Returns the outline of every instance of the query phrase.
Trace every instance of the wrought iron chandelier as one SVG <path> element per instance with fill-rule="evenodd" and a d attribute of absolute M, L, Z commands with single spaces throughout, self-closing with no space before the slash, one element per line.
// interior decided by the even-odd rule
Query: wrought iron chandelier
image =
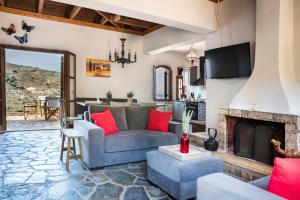
<path fill-rule="evenodd" d="M 122 67 L 123 69 L 125 64 L 135 63 L 137 60 L 137 56 L 136 51 L 134 55 L 134 59 L 135 60 L 131 61 L 131 54 L 129 49 L 128 56 L 129 57 L 125 58 L 125 50 L 124 50 L 126 38 L 125 40 L 123 32 L 122 34 L 122 38 L 120 38 L 121 42 L 121 46 L 122 48 L 121 53 L 121 57 L 120 57 L 118 52 L 117 52 L 115 48 L 114 55 L 114 60 L 112 60 L 112 55 L 110 51 L 109 54 L 109 60 L 110 62 L 114 62 L 121 63 L 122 65 Z"/>

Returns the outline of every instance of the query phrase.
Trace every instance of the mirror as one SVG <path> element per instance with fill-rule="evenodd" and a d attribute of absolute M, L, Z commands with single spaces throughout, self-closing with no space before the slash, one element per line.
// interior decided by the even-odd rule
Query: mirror
<path fill-rule="evenodd" d="M 172 71 L 170 67 L 168 66 L 163 65 L 153 66 L 153 79 L 154 77 L 153 86 L 153 96 L 154 100 L 172 100 Z"/>

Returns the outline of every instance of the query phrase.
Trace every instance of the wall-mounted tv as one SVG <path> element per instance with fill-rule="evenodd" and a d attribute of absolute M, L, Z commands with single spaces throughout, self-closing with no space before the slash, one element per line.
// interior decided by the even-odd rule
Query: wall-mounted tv
<path fill-rule="evenodd" d="M 250 49 L 250 42 L 224 47 L 205 51 L 205 57 L 206 75 L 208 79 L 226 78 L 249 77 L 251 74 L 251 72 Z"/>

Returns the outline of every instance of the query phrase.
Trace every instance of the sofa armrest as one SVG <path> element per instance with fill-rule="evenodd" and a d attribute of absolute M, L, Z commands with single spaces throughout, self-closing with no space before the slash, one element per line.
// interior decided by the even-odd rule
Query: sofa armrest
<path fill-rule="evenodd" d="M 87 121 L 91 122 L 90 121 L 90 116 L 89 111 L 85 111 L 83 115 L 84 116 L 84 120 Z"/>
<path fill-rule="evenodd" d="M 214 200 L 218 199 L 227 200 L 237 199 L 250 200 L 283 200 L 284 198 L 278 196 L 262 189 L 227 175 L 220 173 L 212 174 L 198 178 L 197 183 L 197 200 Z"/>
<path fill-rule="evenodd" d="M 248 182 L 251 184 L 262 189 L 267 190 L 268 185 L 270 180 L 270 176 L 266 176 L 266 177 L 261 178 L 254 181 Z"/>
<path fill-rule="evenodd" d="M 178 122 L 172 121 L 170 121 L 169 126 L 169 132 L 171 132 L 177 134 L 181 132 L 182 132 L 182 124 Z"/>
<path fill-rule="evenodd" d="M 102 167 L 105 163 L 105 154 L 104 150 L 105 142 L 104 130 L 90 122 L 83 120 L 78 120 L 74 121 L 74 129 L 81 133 L 83 136 L 82 140 L 83 150 L 83 156 L 85 164 L 90 168 Z"/>

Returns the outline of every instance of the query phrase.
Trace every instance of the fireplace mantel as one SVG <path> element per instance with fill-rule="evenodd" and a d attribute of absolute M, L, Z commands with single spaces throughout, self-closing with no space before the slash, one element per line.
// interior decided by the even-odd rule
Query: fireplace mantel
<path fill-rule="evenodd" d="M 217 138 L 220 144 L 220 148 L 225 149 L 223 150 L 228 151 L 226 137 L 227 139 L 227 116 L 243 118 L 248 119 L 260 120 L 272 122 L 277 122 L 285 124 L 285 149 L 293 149 L 300 150 L 300 131 L 298 125 L 298 116 L 295 115 L 264 112 L 252 110 L 235 109 L 227 108 L 219 108 L 219 113 L 218 134 Z"/>

